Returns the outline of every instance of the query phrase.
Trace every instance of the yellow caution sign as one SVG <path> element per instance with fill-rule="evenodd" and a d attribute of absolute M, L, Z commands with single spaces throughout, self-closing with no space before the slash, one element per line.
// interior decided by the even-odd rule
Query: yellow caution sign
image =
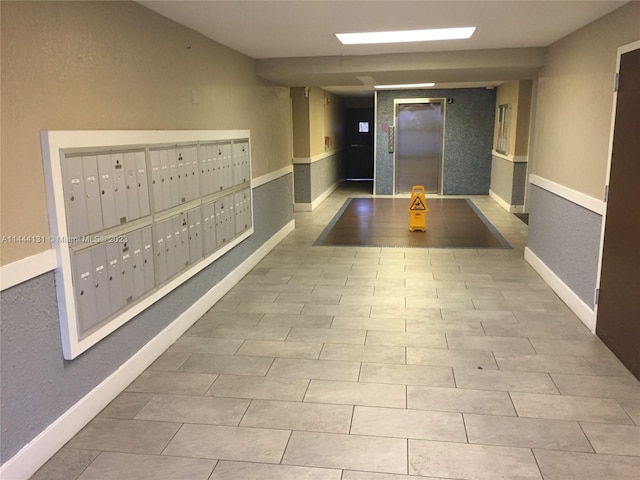
<path fill-rule="evenodd" d="M 408 209 L 410 215 L 409 230 L 412 231 L 426 231 L 426 214 L 429 210 L 426 203 L 425 192 L 425 187 L 418 185 L 413 185 L 411 191 L 411 200 Z"/>

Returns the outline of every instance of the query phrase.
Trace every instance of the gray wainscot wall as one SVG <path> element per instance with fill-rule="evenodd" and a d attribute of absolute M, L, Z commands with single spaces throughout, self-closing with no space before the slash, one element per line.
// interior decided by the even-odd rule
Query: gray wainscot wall
<path fill-rule="evenodd" d="M 2 380 L 0 403 L 2 421 L 1 440 L 1 460 L 5 462 L 128 360 L 143 347 L 293 219 L 291 204 L 292 193 L 292 175 L 288 174 L 253 189 L 254 233 L 222 257 L 94 346 L 72 361 L 64 361 L 62 351 L 56 297 L 54 273 L 49 272 L 3 291 L 1 295 L 2 310 L 0 363 Z"/>
<path fill-rule="evenodd" d="M 317 159 L 294 159 L 294 201 L 297 208 L 304 210 L 310 210 L 318 200 L 331 193 L 338 183 L 344 179 L 344 150 L 340 150 L 326 155 L 322 155 Z"/>
<path fill-rule="evenodd" d="M 530 184 L 529 195 L 529 205 L 528 248 L 590 308 L 595 309 L 594 296 L 597 280 L 602 220 L 602 215 L 581 206 L 534 184 Z"/>
<path fill-rule="evenodd" d="M 376 109 L 376 133 L 375 194 L 392 195 L 394 190 L 393 181 L 394 159 L 393 154 L 388 154 L 388 135 L 382 128 L 394 124 L 394 99 L 415 98 L 446 98 L 454 101 L 445 105 L 445 120 L 443 172 L 443 195 L 488 195 L 491 182 L 491 156 L 493 137 L 496 94 L 496 89 L 472 88 L 470 89 L 440 89 L 418 90 L 381 90 L 377 92 Z"/>
<path fill-rule="evenodd" d="M 521 213 L 524 211 L 525 199 L 525 192 L 527 177 L 527 163 L 525 159 L 506 157 L 495 153 L 492 154 L 491 173 L 491 181 L 490 194 L 500 202 L 505 208 L 513 213 Z"/>

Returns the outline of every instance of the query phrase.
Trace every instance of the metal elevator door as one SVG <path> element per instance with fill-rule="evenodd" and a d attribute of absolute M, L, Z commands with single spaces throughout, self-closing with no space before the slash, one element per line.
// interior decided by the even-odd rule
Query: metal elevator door
<path fill-rule="evenodd" d="M 444 121 L 444 102 L 438 99 L 415 103 L 397 103 L 395 115 L 396 126 L 395 169 L 395 193 L 410 193 L 412 185 L 423 185 L 427 193 L 441 193 Z"/>

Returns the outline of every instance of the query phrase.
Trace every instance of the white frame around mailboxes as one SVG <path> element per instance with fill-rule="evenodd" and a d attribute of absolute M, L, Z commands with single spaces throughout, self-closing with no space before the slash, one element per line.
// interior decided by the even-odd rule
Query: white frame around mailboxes
<path fill-rule="evenodd" d="M 251 165 L 251 143 L 249 130 L 190 130 L 168 131 L 150 130 L 132 131 L 99 130 L 97 131 L 41 131 L 41 140 L 49 219 L 50 239 L 69 238 L 64 200 L 61 160 L 64 156 L 64 151 L 68 149 L 92 149 L 99 148 L 107 150 L 111 147 L 145 148 L 185 143 L 196 143 L 199 148 L 200 143 L 227 141 L 249 141 L 249 190 L 253 199 Z M 63 355 L 65 359 L 72 360 L 205 268 L 254 233 L 253 207 L 251 204 L 251 223 L 250 227 L 227 243 L 188 267 L 166 283 L 156 287 L 147 295 L 116 316 L 101 324 L 85 336 L 81 338 L 78 331 L 78 314 L 73 285 L 73 276 L 70 243 L 53 240 L 51 246 L 56 252 L 57 265 L 55 276 Z"/>

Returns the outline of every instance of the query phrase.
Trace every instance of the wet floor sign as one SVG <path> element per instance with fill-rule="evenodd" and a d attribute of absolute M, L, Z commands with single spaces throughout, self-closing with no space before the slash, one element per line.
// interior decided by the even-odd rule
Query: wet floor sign
<path fill-rule="evenodd" d="M 408 209 L 410 215 L 409 230 L 412 231 L 426 231 L 426 214 L 429 210 L 426 203 L 425 194 L 425 187 L 418 185 L 414 185 L 411 190 L 411 200 Z"/>

